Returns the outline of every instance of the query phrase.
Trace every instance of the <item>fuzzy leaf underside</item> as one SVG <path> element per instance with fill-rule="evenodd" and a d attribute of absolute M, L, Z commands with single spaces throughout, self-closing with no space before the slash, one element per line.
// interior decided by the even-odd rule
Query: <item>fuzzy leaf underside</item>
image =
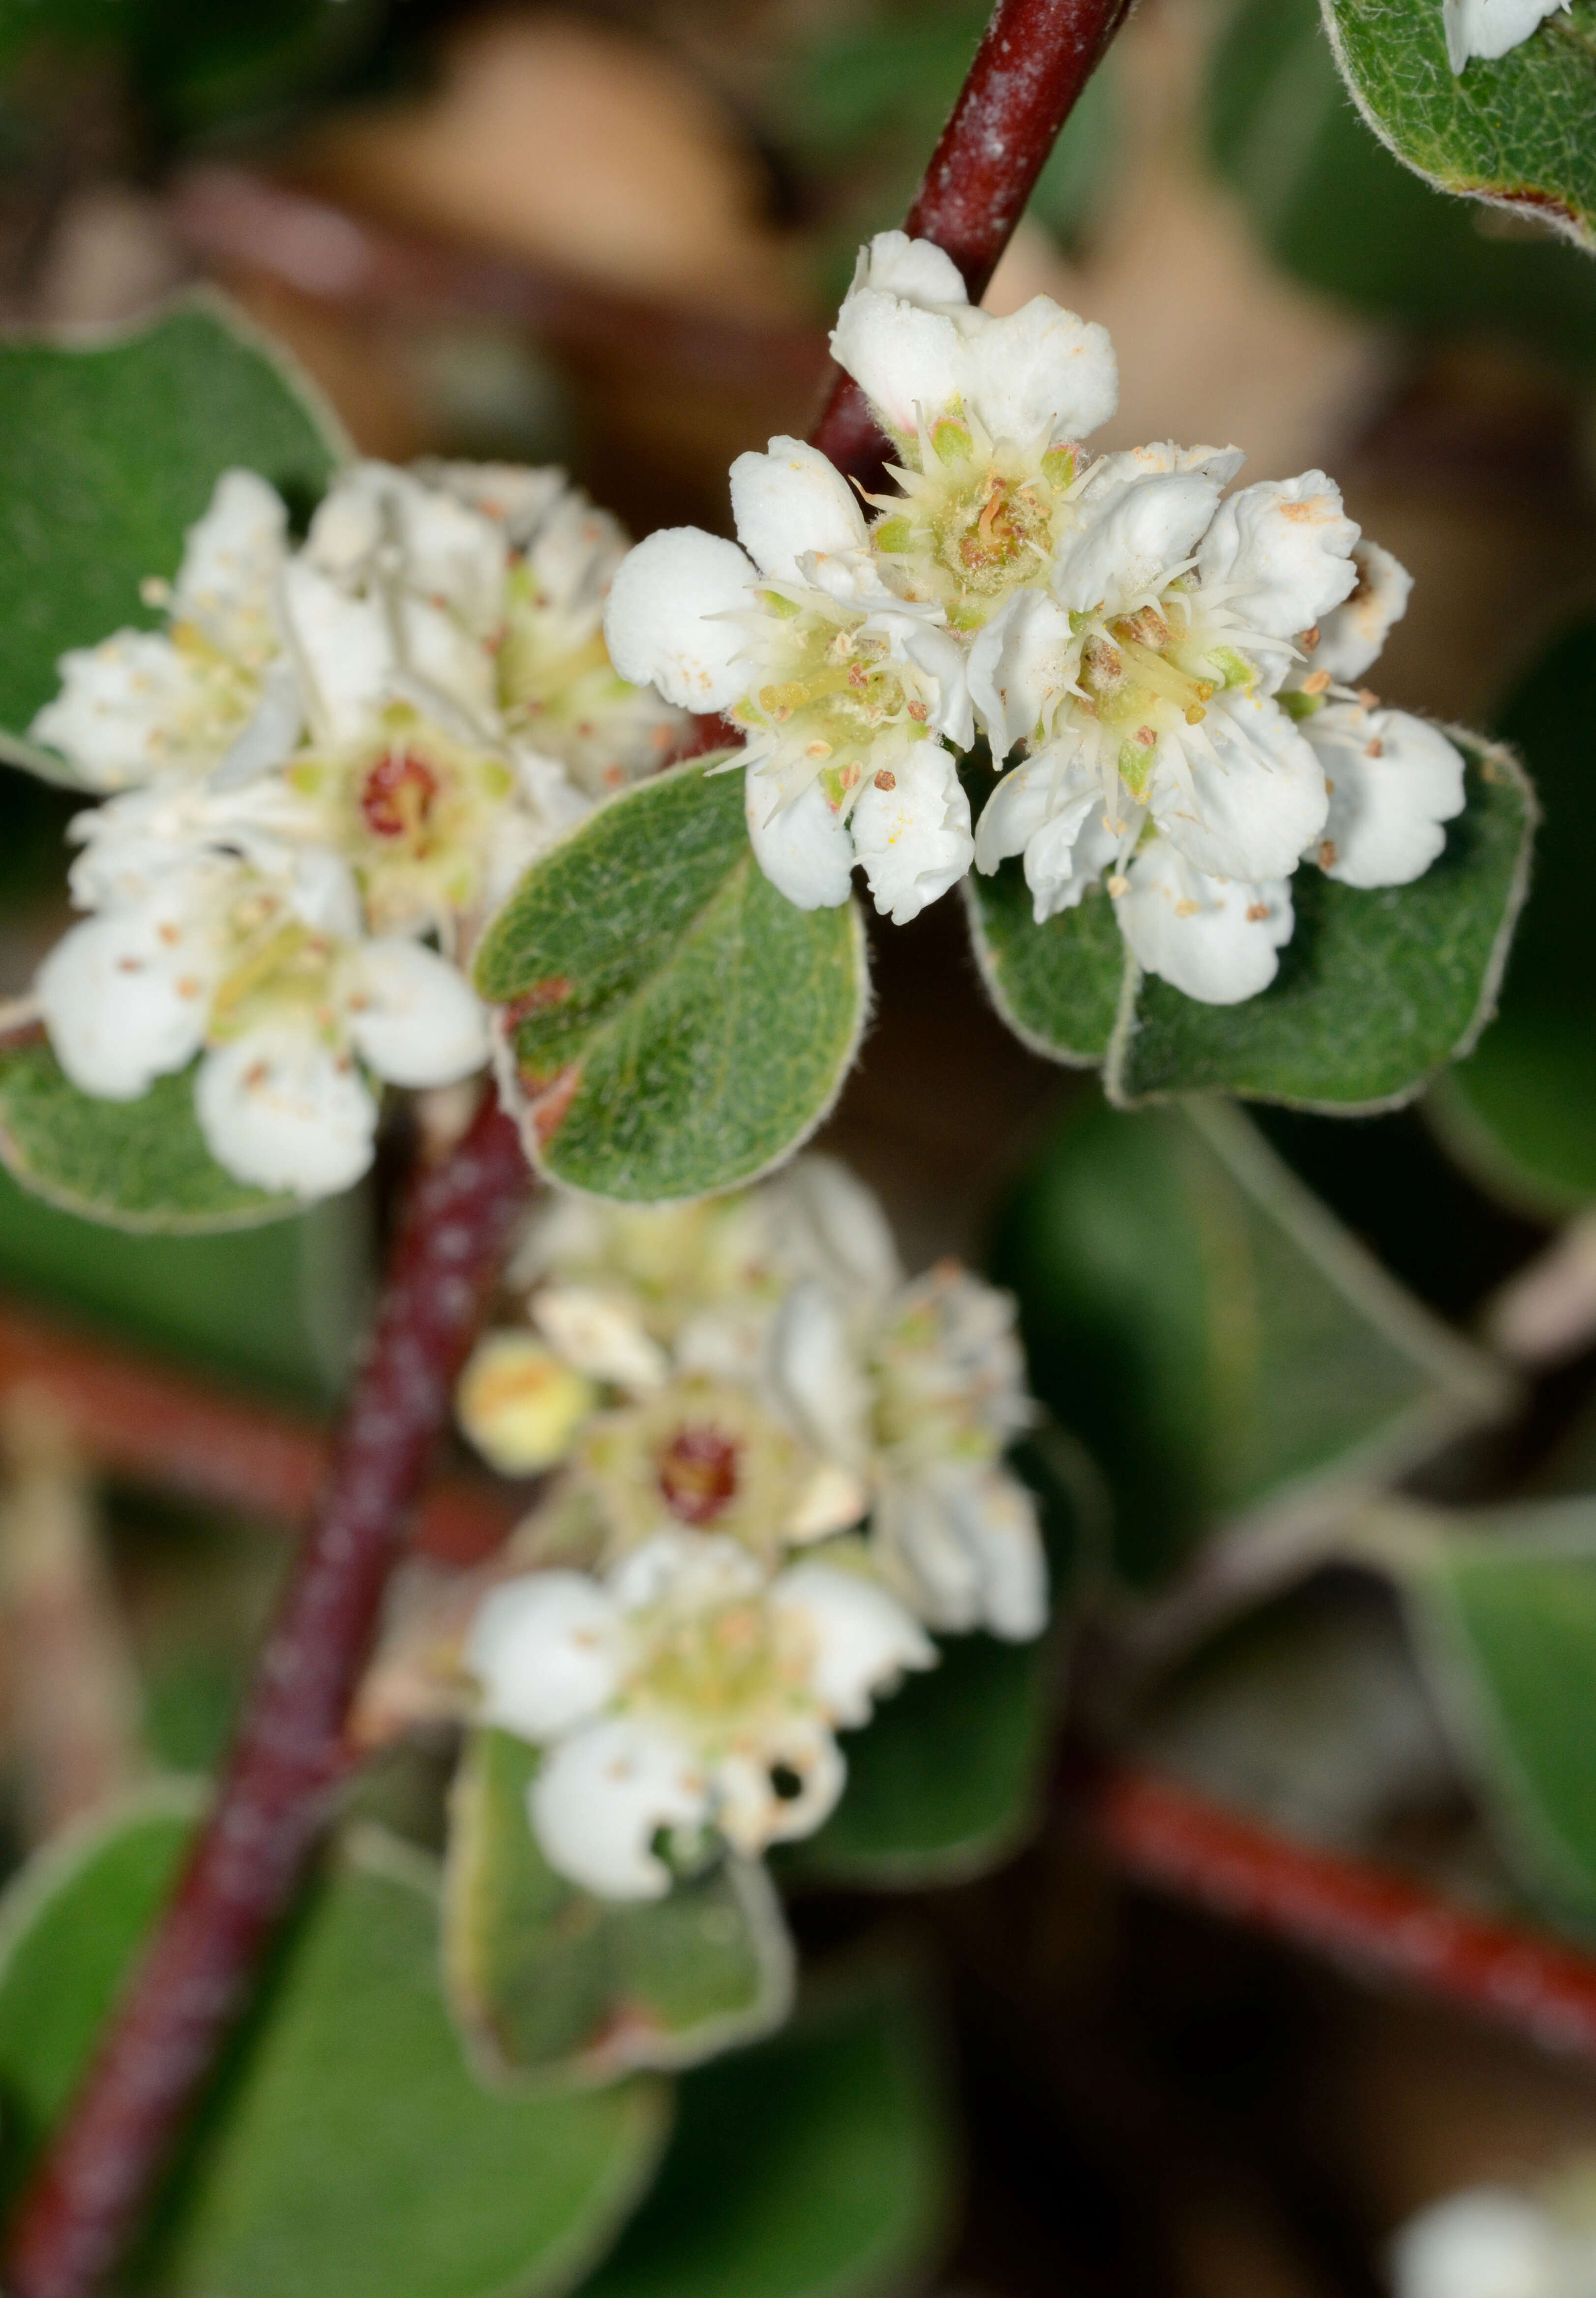
<path fill-rule="evenodd" d="M 0 1045 L 0 1159 L 19 1183 L 62 1211 L 130 1231 L 194 1236 L 255 1226 L 300 1211 L 298 1199 L 269 1194 L 235 1179 L 210 1155 L 194 1110 L 194 1067 L 157 1079 L 143 1096 L 122 1103 L 84 1095 L 68 1080 L 47 1044 Z"/>
<path fill-rule="evenodd" d="M 1069 1125 L 1016 1194 L 1004 1221 L 994 1273 L 1018 1294 L 1034 1393 L 1092 1449 L 1114 1490 L 1114 1570 L 1130 1589 L 1148 1592 L 1170 1580 L 1211 1537 L 1265 1537 L 1274 1525 L 1330 1522 L 1352 1493 L 1394 1474 L 1454 1434 L 1501 1409 L 1501 1377 L 1409 1297 L 1299 1183 L 1239 1112 L 1198 1099 L 1180 1109 L 1125 1116 L 1099 1107 Z"/>
<path fill-rule="evenodd" d="M 1443 191 L 1484 197 L 1552 222 L 1588 248 L 1596 243 L 1596 142 L 1590 134 L 1596 106 L 1596 0 L 1573 0 L 1571 11 L 1556 12 L 1499 60 L 1474 58 L 1459 77 L 1450 70 L 1439 0 L 1323 0 L 1326 24 L 1342 70 L 1367 121 L 1401 159 Z"/>
<path fill-rule="evenodd" d="M 954 2147 L 930 2021 L 913 1979 L 881 1968 L 826 1983 L 779 2036 L 688 2074 L 679 2085 L 677 2125 L 656 2186 L 584 2292 L 583 2298 L 845 2298 L 917 2288 L 946 2232 L 955 2178 Z"/>
<path fill-rule="evenodd" d="M 528 1154 L 551 1178 L 607 1198 L 648 1202 L 690 1198 L 743 1185 L 790 1153 L 825 1115 L 850 1065 L 865 1017 L 867 986 L 861 922 L 854 904 L 806 913 L 788 903 L 759 872 L 747 838 L 740 774 L 708 775 L 696 760 L 617 796 L 531 868 L 485 936 L 475 967 L 482 995 L 503 1007 L 503 1070 L 522 1106 Z"/>
<path fill-rule="evenodd" d="M 568 2286 L 602 2251 L 649 2177 L 665 2137 L 666 2096 L 644 2079 L 574 2097 L 508 2101 L 483 2091 L 467 2072 L 441 2003 L 436 1973 L 436 1898 L 425 1861 L 369 1831 L 343 1850 L 313 1897 L 133 2271 L 132 2288 L 153 2298 L 523 2298 Z M 8 2109 L 0 2159 L 11 2188 L 62 2105 L 188 1840 L 196 1798 L 167 1794 L 33 1863 L 8 1895 L 0 1955 L 0 2072 Z"/>
<path fill-rule="evenodd" d="M 1410 1608 L 1443 1716 L 1484 1800 L 1505 1856 L 1544 1908 L 1588 1927 L 1596 1923 L 1596 1504 L 1589 1499 L 1474 1513 L 1455 1519 L 1436 1558 L 1413 1571 L 1407 1583 Z"/>
<path fill-rule="evenodd" d="M 128 331 L 70 341 L 12 335 L 0 343 L 0 753 L 58 779 L 72 779 L 63 764 L 27 740 L 33 715 L 57 690 L 57 659 L 69 648 L 92 646 L 123 626 L 154 628 L 161 618 L 138 595 L 142 579 L 176 574 L 186 528 L 203 515 L 218 476 L 230 466 L 255 469 L 277 486 L 302 517 L 348 450 L 332 418 L 306 384 L 222 300 L 206 294 Z"/>
<path fill-rule="evenodd" d="M 502 2081 L 558 2071 L 602 2079 L 631 2067 L 681 2067 L 770 2030 L 790 2007 L 792 1955 L 778 1902 L 762 1869 L 736 1860 L 724 1861 L 656 1901 L 601 1901 L 552 1872 L 529 1824 L 526 1798 L 539 1765 L 539 1751 L 507 1732 L 485 1729 L 472 1733 L 454 1789 L 444 1908 L 446 1984 L 457 2021 L 484 2078 Z"/>
<path fill-rule="evenodd" d="M 1467 1054 L 1489 1020 L 1527 880 L 1535 807 L 1534 795 L 1512 753 L 1447 729 L 1468 761 L 1466 811 L 1448 826 L 1445 851 L 1425 875 L 1408 886 L 1368 891 L 1344 887 L 1306 865 L 1292 880 L 1296 925 L 1269 988 L 1240 1004 L 1217 1007 L 1189 999 L 1162 980 L 1130 971 L 1104 1075 L 1109 1095 L 1122 1106 L 1187 1093 L 1223 1092 L 1328 1113 L 1369 1113 L 1409 1101 L 1444 1065 Z"/>
<path fill-rule="evenodd" d="M 1596 786 L 1589 769 L 1589 728 L 1596 704 L 1596 621 L 1586 619 L 1562 633 L 1517 686 L 1501 715 L 1501 732 L 1526 761 L 1548 824 L 1539 844 L 1532 897 L 1514 940 L 1496 1018 L 1472 1056 L 1439 1081 L 1433 1108 L 1447 1140 L 1485 1184 L 1535 1214 L 1565 1215 L 1596 1198 L 1596 939 L 1591 933 L 1587 860 L 1596 839 Z"/>

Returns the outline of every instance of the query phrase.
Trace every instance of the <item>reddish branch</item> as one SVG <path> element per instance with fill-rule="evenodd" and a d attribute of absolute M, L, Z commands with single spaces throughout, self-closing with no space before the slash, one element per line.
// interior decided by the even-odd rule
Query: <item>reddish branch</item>
<path fill-rule="evenodd" d="M 84 2298 L 112 2268 L 137 2224 L 173 2144 L 246 1999 L 263 1954 L 293 1899 L 343 1769 L 343 1722 L 409 1517 L 450 1408 L 452 1389 L 528 1181 L 517 1130 L 490 1099 L 451 1158 L 419 1181 L 394 1255 L 368 1359 L 353 1389 L 310 1531 L 266 1649 L 210 1822 L 70 2114 L 25 2196 L 11 2236 L 4 2278 L 8 2298 Z"/>
<path fill-rule="evenodd" d="M 931 239 L 954 256 L 974 302 L 984 294 L 1060 130 L 1132 5 L 1132 0 L 1000 0 L 905 222 L 909 235 Z M 850 377 L 838 376 L 813 439 L 839 467 L 868 485 L 880 485 L 884 445 L 863 395 Z"/>

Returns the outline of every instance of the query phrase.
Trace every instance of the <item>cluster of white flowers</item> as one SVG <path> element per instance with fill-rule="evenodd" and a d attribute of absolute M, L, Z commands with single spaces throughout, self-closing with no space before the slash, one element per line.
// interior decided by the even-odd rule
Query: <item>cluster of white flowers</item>
<path fill-rule="evenodd" d="M 545 1856 L 560 1872 L 609 1897 L 660 1896 L 673 1877 L 655 1842 L 664 1830 L 690 1860 L 713 1834 L 746 1856 L 816 1828 L 837 1802 L 846 1773 L 835 1729 L 860 1725 L 903 1672 L 935 1663 L 927 1628 L 1033 1639 L 1046 1623 L 1046 1572 L 1032 1501 L 1002 1461 L 1005 1447 L 1031 1418 L 1009 1300 L 952 1264 L 906 1284 L 879 1206 L 831 1160 L 808 1157 L 750 1193 L 685 1207 L 629 1210 L 558 1196 L 539 1211 L 510 1275 L 529 1321 L 484 1337 L 460 1385 L 461 1426 L 488 1459 L 509 1473 L 565 1464 L 518 1543 L 541 1566 L 497 1586 L 482 1606 L 466 1643 L 484 1718 L 545 1748 L 529 1812 Z"/>
<path fill-rule="evenodd" d="M 872 498 L 872 518 L 816 451 L 785 437 L 733 464 L 731 497 L 740 545 L 689 528 L 659 531 L 627 556 L 612 585 L 605 627 L 617 667 L 684 707 L 720 712 L 743 731 L 748 830 L 763 870 L 799 906 L 838 905 L 859 861 L 880 910 L 905 922 L 965 874 L 1021 854 L 1038 922 L 1074 905 L 1104 875 L 1126 940 L 1143 966 L 1205 1002 L 1236 1003 L 1268 986 L 1293 924 L 1289 879 L 1303 858 L 1358 888 L 1405 884 L 1434 861 L 1463 801 L 1461 758 L 1437 731 L 1356 687 L 1406 603 L 1409 577 L 1344 517 L 1338 489 L 1319 471 L 1224 493 L 1244 459 L 1237 450 L 1158 446 L 1088 457 L 1079 442 L 1114 411 L 1118 374 L 1107 335 L 1041 296 L 1003 318 L 971 307 L 955 266 L 939 248 L 888 232 L 865 249 L 831 340 L 897 449 L 897 496 Z M 1021 750 L 972 830 L 955 756 L 980 730 L 999 767 Z"/>
<path fill-rule="evenodd" d="M 608 790 L 660 764 L 681 739 L 681 714 L 616 675 L 601 635 L 605 598 L 626 538 L 556 471 L 439 464 L 408 472 L 365 461 L 339 475 L 295 548 L 283 500 L 255 474 L 227 471 L 190 535 L 176 580 L 145 586 L 168 619 L 163 631 L 125 631 L 61 661 L 62 689 L 31 729 L 104 804 L 78 818 L 71 896 L 89 914 L 50 954 L 37 981 L 43 1016 L 62 1068 L 84 1092 L 128 1100 L 202 1054 L 195 1111 L 211 1153 L 242 1180 L 311 1196 L 349 1186 L 369 1163 L 378 1109 L 368 1079 L 417 1087 L 457 1081 L 486 1059 L 484 1018 L 460 968 L 476 932 L 528 861 Z"/>
<path fill-rule="evenodd" d="M 1470 59 L 1497 60 L 1524 41 L 1549 15 L 1571 7 L 1571 0 L 1442 0 L 1442 12 L 1450 63 L 1454 75 L 1462 73 Z"/>

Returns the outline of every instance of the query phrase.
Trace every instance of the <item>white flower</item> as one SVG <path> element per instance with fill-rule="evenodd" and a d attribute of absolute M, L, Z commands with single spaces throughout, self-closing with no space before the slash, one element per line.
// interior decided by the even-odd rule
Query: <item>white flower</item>
<path fill-rule="evenodd" d="M 45 1025 L 64 1071 L 81 1090 L 103 1098 L 132 1099 L 203 1052 L 195 1087 L 195 1111 L 211 1153 L 240 1180 L 312 1197 L 347 1186 L 369 1165 L 378 1106 L 359 1065 L 387 1082 L 416 1086 L 448 1083 L 469 1074 L 485 1059 L 484 1019 L 468 984 L 447 961 L 404 939 L 360 940 L 355 889 L 337 858 L 316 848 L 300 856 L 260 847 L 255 858 L 204 850 L 163 866 L 144 889 L 71 928 L 41 967 L 37 985 Z"/>
<path fill-rule="evenodd" d="M 1546 2205 L 1507 2188 L 1479 2186 L 1454 2194 L 1422 2211 L 1401 2228 L 1392 2245 L 1393 2281 L 1397 2298 L 1578 2298 L 1590 2286 L 1596 2250 L 1587 2228 L 1563 2225 Z"/>
<path fill-rule="evenodd" d="M 715 1829 L 740 1855 L 756 1857 L 769 1843 L 813 1832 L 837 1803 L 847 1772 L 833 1729 L 866 1722 L 873 1698 L 936 1656 L 922 1631 L 889 1594 L 857 1575 L 817 1562 L 800 1563 L 768 1580 L 746 1549 L 731 1541 L 678 1532 L 662 1534 L 626 1557 L 601 1583 L 574 1573 L 549 1572 L 504 1584 L 487 1597 L 468 1639 L 466 1661 L 483 1686 L 482 1717 L 550 1749 L 529 1796 L 529 1819 L 551 1866 L 590 1890 L 611 1898 L 657 1898 L 670 1889 L 673 1872 L 653 1847 L 662 1829 L 691 1857 L 705 1829 Z"/>
<path fill-rule="evenodd" d="M 870 563 L 864 517 L 846 482 L 815 448 L 778 437 L 765 454 L 743 454 L 732 467 L 732 507 L 743 547 L 691 528 L 660 530 L 628 555 L 614 578 L 604 628 L 616 668 L 684 708 L 721 712 L 743 731 L 749 836 L 764 872 L 799 907 L 833 906 L 846 899 L 854 860 L 862 862 L 879 909 L 902 923 L 957 881 L 972 857 L 967 805 L 942 738 L 962 747 L 973 734 L 962 653 L 936 608 L 906 607 L 884 588 Z"/>
<path fill-rule="evenodd" d="M 1290 939 L 1294 921 L 1289 885 L 1285 877 L 1255 882 L 1215 878 L 1195 868 L 1170 839 L 1154 835 L 1146 841 L 1131 863 L 1115 909 L 1123 935 L 1141 966 L 1201 1002 L 1220 1004 L 1240 1003 L 1266 988 L 1278 970 L 1278 950 Z"/>
<path fill-rule="evenodd" d="M 87 788 L 114 791 L 170 773 L 199 774 L 219 767 L 241 775 L 277 764 L 291 751 L 300 727 L 300 702 L 290 666 L 280 661 L 273 599 L 286 555 L 286 512 L 276 492 L 252 472 L 230 469 L 219 477 L 205 516 L 190 530 L 176 581 L 147 585 L 150 599 L 168 608 L 170 627 L 162 633 L 122 629 L 92 649 L 74 649 L 61 658 L 62 693 L 37 715 L 33 738 L 59 750 Z"/>
<path fill-rule="evenodd" d="M 1570 0 L 1442 0 L 1442 11 L 1450 64 L 1454 75 L 1461 74 L 1472 57 L 1497 60 L 1526 39 L 1550 15 L 1570 5 Z"/>

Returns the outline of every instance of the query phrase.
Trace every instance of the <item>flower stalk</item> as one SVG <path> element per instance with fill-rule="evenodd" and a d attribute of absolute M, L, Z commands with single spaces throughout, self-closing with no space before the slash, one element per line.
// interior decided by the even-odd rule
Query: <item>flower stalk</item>
<path fill-rule="evenodd" d="M 176 2138 L 246 2002 L 263 1954 L 293 1901 L 347 1762 L 343 1729 L 386 1583 L 513 1222 L 529 1180 L 516 1129 L 490 1097 L 447 1161 L 420 1178 L 398 1240 L 369 1355 L 354 1387 L 311 1528 L 271 1635 L 209 1822 L 73 2107 L 24 2197 L 12 2231 L 3 2277 L 10 2298 L 82 2298 L 99 2285 L 136 2229 Z"/>
<path fill-rule="evenodd" d="M 260 1962 L 296 1892 L 345 1765 L 344 1721 L 392 1566 L 528 1178 L 514 1128 L 490 1101 L 449 1161 L 420 1180 L 393 1260 L 370 1353 L 346 1413 L 322 1499 L 261 1666 L 211 1816 L 79 2095 L 23 2197 L 4 2259 L 7 2298 L 91 2298 L 135 2234 L 177 2138 L 248 1997 Z M 1000 0 L 907 219 L 909 234 L 936 241 L 952 255 L 975 299 L 985 288 L 1065 118 L 1129 10 L 1130 0 Z M 840 380 L 813 437 L 839 469 L 864 476 L 877 472 L 881 443 L 856 384 Z"/>

